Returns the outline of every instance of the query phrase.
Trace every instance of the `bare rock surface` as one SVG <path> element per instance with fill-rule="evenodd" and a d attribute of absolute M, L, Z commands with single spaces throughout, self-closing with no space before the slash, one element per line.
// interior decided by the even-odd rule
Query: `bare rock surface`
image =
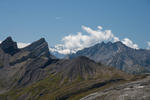
<path fill-rule="evenodd" d="M 110 88 L 105 90 L 101 92 L 96 92 L 89 95 L 79 100 L 150 100 L 150 76 L 147 76 L 147 77 L 141 80 L 135 81 L 136 82 L 127 83 L 123 85 L 118 85 L 120 86 Z"/>

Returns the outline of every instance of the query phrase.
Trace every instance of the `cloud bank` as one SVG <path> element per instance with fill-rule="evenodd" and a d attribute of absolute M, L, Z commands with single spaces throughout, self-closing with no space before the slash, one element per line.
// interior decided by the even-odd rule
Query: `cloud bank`
<path fill-rule="evenodd" d="M 149 51 L 150 49 L 150 42 L 147 42 L 148 47 L 147 48 Z"/>
<path fill-rule="evenodd" d="M 150 48 L 150 42 L 147 42 L 147 43 Z"/>
<path fill-rule="evenodd" d="M 19 42 L 17 43 L 18 47 L 19 48 L 23 48 L 31 44 L 29 43 L 25 43 Z"/>
<path fill-rule="evenodd" d="M 57 52 L 63 54 L 75 53 L 75 52 L 84 48 L 92 46 L 103 41 L 110 41 L 114 42 L 121 41 L 121 42 L 129 47 L 136 49 L 138 49 L 138 45 L 133 43 L 129 38 L 125 38 L 122 40 L 121 40 L 113 34 L 111 30 L 103 30 L 102 26 L 97 26 L 97 30 L 93 30 L 92 28 L 85 26 L 83 26 L 81 27 L 83 31 L 87 33 L 88 34 L 84 34 L 81 32 L 77 32 L 77 34 L 73 35 L 71 35 L 71 34 L 62 38 L 62 44 L 57 44 L 54 48 L 50 48 L 50 51 L 53 52 Z"/>
<path fill-rule="evenodd" d="M 139 49 L 138 45 L 133 43 L 129 38 L 124 38 L 121 42 L 127 46 L 131 48 L 138 49 Z"/>

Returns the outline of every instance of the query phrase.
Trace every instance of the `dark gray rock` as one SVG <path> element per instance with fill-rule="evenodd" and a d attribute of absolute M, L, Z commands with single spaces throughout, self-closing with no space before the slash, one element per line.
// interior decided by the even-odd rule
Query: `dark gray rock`
<path fill-rule="evenodd" d="M 11 54 L 9 55 L 13 55 L 18 52 L 19 52 L 19 50 L 17 46 L 17 43 L 13 41 L 11 37 L 6 38 L 0 45 L 0 48 L 6 53 Z"/>

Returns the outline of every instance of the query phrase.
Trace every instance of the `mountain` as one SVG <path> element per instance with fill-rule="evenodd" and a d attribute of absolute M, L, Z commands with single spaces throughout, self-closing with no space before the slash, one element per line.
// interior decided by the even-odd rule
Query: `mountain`
<path fill-rule="evenodd" d="M 97 62 L 103 62 L 101 63 L 105 64 L 109 66 L 112 66 L 116 68 L 120 69 L 129 73 L 143 73 L 150 72 L 150 50 L 138 49 L 133 49 L 128 47 L 121 42 L 116 42 L 114 43 L 110 42 L 106 43 L 102 42 L 103 43 L 100 43 L 88 48 L 86 48 L 77 52 L 77 53 L 69 55 L 68 58 L 72 59 L 73 58 L 80 56 L 84 56 L 88 57 L 93 60 Z"/>
<path fill-rule="evenodd" d="M 119 84 L 121 82 L 127 82 L 133 79 L 135 77 L 132 75 L 130 75 L 123 72 L 114 68 L 98 63 L 86 57 L 82 56 L 72 59 L 56 59 L 49 51 L 48 45 L 44 38 L 42 38 L 39 40 L 34 42 L 25 48 L 19 49 L 18 48 L 15 41 L 14 43 L 10 37 L 8 38 L 2 42 L 0 49 L 0 100 L 62 100 L 73 99 L 75 95 L 78 99 L 78 95 L 80 98 L 80 94 L 85 94 L 83 95 L 90 94 L 87 92 L 91 92 L 109 85 L 115 83 L 115 84 Z M 7 44 L 6 47 L 2 44 Z"/>
<path fill-rule="evenodd" d="M 43 68 L 55 60 L 56 59 L 53 59 L 49 51 L 47 42 L 42 37 L 40 40 L 36 41 L 30 45 L 24 48 L 20 49 L 19 50 L 17 46 L 15 41 L 14 43 L 10 37 L 7 38 L 7 39 L 2 42 L 0 49 L 0 89 L 1 87 L 0 92 L 2 91 L 6 91 L 12 88 L 13 87 L 21 87 L 37 82 L 37 81 L 42 79 L 45 78 L 46 75 Z"/>
<path fill-rule="evenodd" d="M 60 60 L 57 62 L 50 65 L 51 71 L 53 70 L 53 72 L 60 73 L 61 73 L 63 77 L 68 79 L 71 80 L 75 80 L 80 77 L 81 78 L 85 80 L 90 78 L 94 78 L 98 77 L 99 79 L 99 76 L 97 75 L 103 76 L 107 76 L 112 75 L 113 77 L 113 73 L 118 74 L 118 76 L 124 73 L 120 71 L 109 67 L 101 64 L 89 59 L 89 58 L 82 56 L 75 58 L 71 60 L 68 60 L 64 59 Z M 115 73 L 116 72 L 118 73 Z"/>

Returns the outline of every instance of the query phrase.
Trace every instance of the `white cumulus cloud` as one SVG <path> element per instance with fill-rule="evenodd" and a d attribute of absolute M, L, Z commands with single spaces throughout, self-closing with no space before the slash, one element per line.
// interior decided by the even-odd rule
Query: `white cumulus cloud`
<path fill-rule="evenodd" d="M 131 48 L 138 49 L 139 49 L 138 45 L 133 43 L 129 38 L 124 38 L 122 41 L 122 43 Z"/>
<path fill-rule="evenodd" d="M 85 26 L 83 26 L 81 27 L 83 31 L 87 33 L 88 34 L 84 34 L 81 32 L 76 33 L 78 34 L 73 35 L 71 34 L 62 38 L 62 44 L 59 44 L 54 47 L 55 48 L 50 48 L 50 51 L 56 51 L 62 54 L 64 54 L 75 53 L 75 52 L 84 48 L 92 46 L 103 41 L 110 41 L 115 42 L 120 41 L 129 47 L 136 49 L 138 49 L 138 45 L 133 43 L 130 39 L 126 38 L 122 40 L 121 40 L 113 34 L 111 30 L 103 30 L 102 26 L 97 26 L 97 30 L 93 30 L 92 28 Z"/>
<path fill-rule="evenodd" d="M 29 43 L 25 43 L 19 42 L 17 43 L 18 47 L 19 48 L 23 48 L 31 44 Z"/>
<path fill-rule="evenodd" d="M 52 52 L 59 52 L 61 54 L 70 54 L 71 52 L 71 50 L 66 48 L 64 48 L 64 46 L 60 44 L 56 45 L 54 48 L 50 48 L 48 49 Z"/>
<path fill-rule="evenodd" d="M 147 42 L 147 43 L 150 48 L 150 42 Z"/>
<path fill-rule="evenodd" d="M 150 42 L 147 42 L 148 47 L 147 48 L 149 51 L 150 49 Z"/>

